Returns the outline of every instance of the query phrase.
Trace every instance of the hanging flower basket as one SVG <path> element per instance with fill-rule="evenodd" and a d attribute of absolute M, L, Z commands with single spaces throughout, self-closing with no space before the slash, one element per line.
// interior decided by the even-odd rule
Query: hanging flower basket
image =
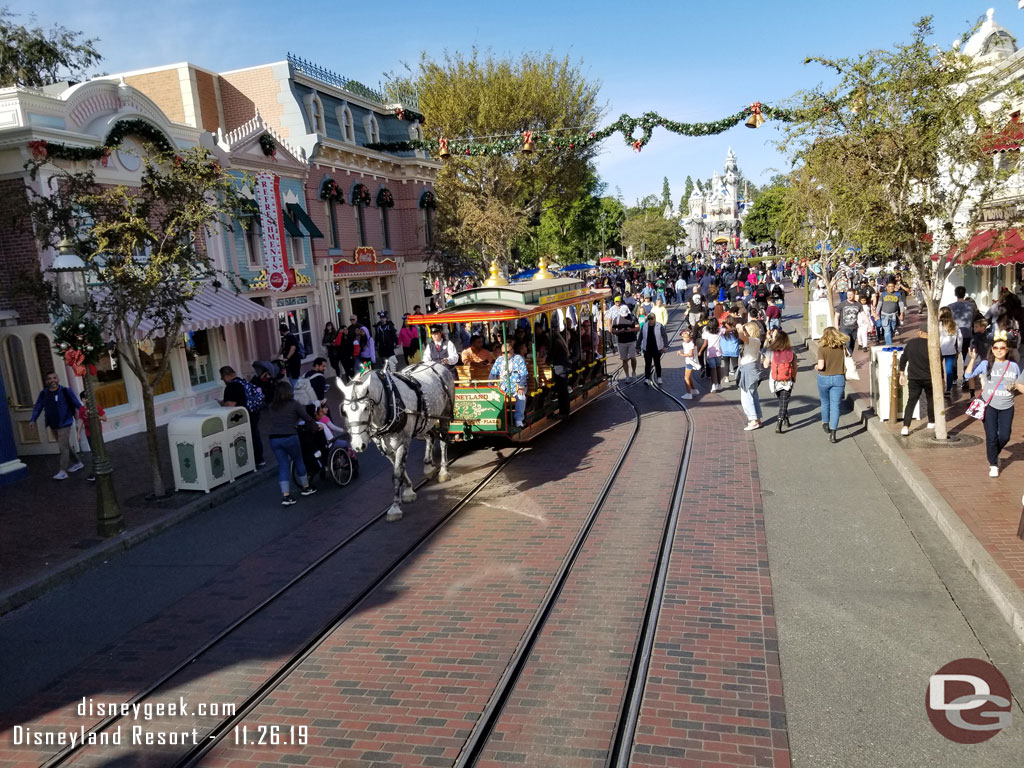
<path fill-rule="evenodd" d="M 343 192 L 336 182 L 332 179 L 328 178 L 321 186 L 320 191 L 320 199 L 340 203 L 344 202 Z"/>
<path fill-rule="evenodd" d="M 273 138 L 266 134 L 264 134 L 259 137 L 259 142 L 261 149 L 266 156 L 271 157 L 276 157 L 277 145 Z"/>

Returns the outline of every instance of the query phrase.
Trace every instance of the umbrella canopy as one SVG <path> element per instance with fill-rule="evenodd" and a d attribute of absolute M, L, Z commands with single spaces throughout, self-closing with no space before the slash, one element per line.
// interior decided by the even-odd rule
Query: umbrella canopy
<path fill-rule="evenodd" d="M 621 261 L 615 257 L 605 257 L 600 260 L 601 264 L 619 263 Z"/>
<path fill-rule="evenodd" d="M 523 280 L 531 278 L 536 275 L 539 270 L 535 268 L 533 269 L 524 270 L 510 277 L 511 280 Z"/>
<path fill-rule="evenodd" d="M 583 263 L 576 263 L 562 267 L 560 271 L 564 272 L 585 271 L 595 268 L 592 264 Z"/>

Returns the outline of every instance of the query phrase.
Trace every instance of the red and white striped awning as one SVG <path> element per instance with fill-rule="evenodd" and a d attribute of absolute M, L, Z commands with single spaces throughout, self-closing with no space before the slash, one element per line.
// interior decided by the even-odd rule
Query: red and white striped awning
<path fill-rule="evenodd" d="M 273 320 L 275 316 L 272 310 L 261 305 L 229 288 L 223 288 L 216 290 L 211 287 L 206 287 L 201 294 L 188 302 L 182 328 L 183 332 L 201 330 L 239 323 L 246 323 L 264 320 Z M 153 327 L 153 323 L 147 319 L 143 319 L 139 326 L 139 334 L 147 334 Z"/>

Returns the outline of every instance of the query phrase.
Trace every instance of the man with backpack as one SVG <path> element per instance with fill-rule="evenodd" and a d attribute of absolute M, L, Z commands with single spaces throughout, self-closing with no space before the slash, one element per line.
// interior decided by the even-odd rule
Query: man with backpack
<path fill-rule="evenodd" d="M 260 414 L 266 404 L 263 390 L 256 384 L 239 377 L 231 366 L 224 366 L 219 369 L 220 376 L 225 386 L 224 393 L 220 405 L 229 407 L 244 406 L 249 414 L 255 464 L 257 468 L 265 467 L 262 438 L 259 429 Z"/>
<path fill-rule="evenodd" d="M 45 377 L 45 387 L 39 394 L 29 423 L 33 424 L 42 413 L 45 423 L 59 447 L 59 470 L 53 479 L 63 480 L 68 478 L 68 473 L 82 469 L 84 465 L 70 444 L 70 437 L 77 413 L 83 405 L 70 389 L 59 384 L 57 373 L 50 372 Z M 73 455 L 75 464 L 69 463 Z"/>

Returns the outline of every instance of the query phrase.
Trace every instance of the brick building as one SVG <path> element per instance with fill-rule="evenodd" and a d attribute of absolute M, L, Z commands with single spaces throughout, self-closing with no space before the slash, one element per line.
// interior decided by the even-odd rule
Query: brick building
<path fill-rule="evenodd" d="M 416 305 L 424 305 L 425 250 L 432 231 L 432 183 L 440 163 L 421 152 L 385 152 L 368 149 L 367 144 L 423 137 L 419 121 L 398 116 L 401 107 L 373 90 L 291 55 L 284 61 L 217 74 L 186 63 L 114 75 L 147 94 L 168 113 L 190 125 L 228 135 L 256 119 L 303 154 L 310 167 L 304 185 L 309 217 L 319 236 L 305 239 L 311 247 L 314 281 L 310 291 L 291 289 L 269 298 L 268 305 L 283 319 L 296 322 L 312 343 L 305 344 L 307 351 L 320 353 L 320 332 L 327 321 L 347 323 L 352 316 L 371 327 L 379 310 L 386 310 L 396 319 Z"/>

